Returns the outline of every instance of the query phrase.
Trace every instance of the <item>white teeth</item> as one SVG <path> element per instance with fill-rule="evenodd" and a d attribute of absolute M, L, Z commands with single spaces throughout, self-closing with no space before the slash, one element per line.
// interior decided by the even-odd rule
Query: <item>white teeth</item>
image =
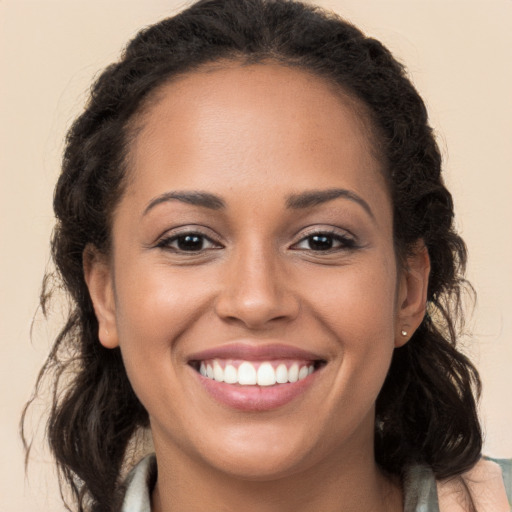
<path fill-rule="evenodd" d="M 257 373 L 257 384 L 261 386 L 270 386 L 276 384 L 276 375 L 274 369 L 270 363 L 266 362 L 259 366 Z"/>
<path fill-rule="evenodd" d="M 293 383 L 298 381 L 299 373 L 299 369 L 298 364 L 294 363 L 290 368 L 288 374 L 288 378 L 289 382 Z"/>
<path fill-rule="evenodd" d="M 243 362 L 238 369 L 238 383 L 242 385 L 253 385 L 257 384 L 257 375 L 256 371 L 254 367 L 251 363 L 247 362 Z"/>
<path fill-rule="evenodd" d="M 218 362 L 219 361 L 214 361 L 213 369 L 214 379 L 219 382 L 223 382 L 224 380 L 224 371 Z"/>
<path fill-rule="evenodd" d="M 271 362 L 262 362 L 256 365 L 247 361 L 242 362 L 237 369 L 235 365 L 231 363 L 226 363 L 223 368 L 219 360 L 215 359 L 206 363 L 201 361 L 198 371 L 201 375 L 218 382 L 224 382 L 228 384 L 271 386 L 278 384 L 292 383 L 302 380 L 315 371 L 314 364 L 306 365 L 298 363 L 293 363 L 288 369 L 285 363 L 280 363 L 275 369 Z"/>
<path fill-rule="evenodd" d="M 237 383 L 238 381 L 238 374 L 237 370 L 233 365 L 229 364 L 227 364 L 224 370 L 224 382 L 231 384 Z"/>
<path fill-rule="evenodd" d="M 287 383 L 288 381 L 288 371 L 285 364 L 280 364 L 277 368 L 275 374 L 276 372 L 276 382 L 279 383 Z"/>
<path fill-rule="evenodd" d="M 298 376 L 298 380 L 301 380 L 308 376 L 308 368 L 307 366 L 303 366 L 300 370 Z"/>

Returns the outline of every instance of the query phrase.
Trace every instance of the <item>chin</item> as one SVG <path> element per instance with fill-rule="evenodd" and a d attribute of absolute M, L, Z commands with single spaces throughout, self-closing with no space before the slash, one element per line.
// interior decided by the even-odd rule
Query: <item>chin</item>
<path fill-rule="evenodd" d="M 270 454 L 264 453 L 240 454 L 236 456 L 232 453 L 226 454 L 226 457 L 217 459 L 211 463 L 218 471 L 227 475 L 231 478 L 247 481 L 262 482 L 275 481 L 295 474 L 303 470 L 307 469 L 306 458 L 299 458 L 297 454 L 275 453 Z"/>
<path fill-rule="evenodd" d="M 305 469 L 311 465 L 313 460 L 312 453 L 318 453 L 317 447 L 301 433 L 294 436 L 288 432 L 269 432 L 265 434 L 263 429 L 259 429 L 260 431 L 253 434 L 246 432 L 244 436 L 240 434 L 223 437 L 222 446 L 217 445 L 214 449 L 203 446 L 204 451 L 202 457 L 207 463 L 221 472 L 242 480 L 259 481 L 265 481 L 274 480 L 286 477 Z"/>

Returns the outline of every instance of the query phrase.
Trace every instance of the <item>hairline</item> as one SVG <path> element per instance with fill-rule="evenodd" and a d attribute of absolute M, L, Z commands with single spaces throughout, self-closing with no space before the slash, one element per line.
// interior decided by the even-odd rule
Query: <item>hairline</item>
<path fill-rule="evenodd" d="M 374 117 L 371 107 L 353 91 L 344 84 L 337 82 L 332 73 L 322 72 L 296 59 L 270 54 L 248 54 L 237 52 L 232 54 L 213 59 L 169 75 L 148 92 L 125 124 L 126 130 L 125 145 L 128 149 L 125 154 L 127 168 L 129 172 L 130 147 L 145 126 L 146 121 L 152 109 L 163 97 L 169 86 L 176 84 L 196 74 L 208 73 L 241 67 L 275 65 L 296 70 L 319 80 L 327 86 L 333 94 L 343 101 L 353 112 L 363 134 L 366 138 L 373 157 L 379 164 L 385 180 L 389 184 L 389 178 L 387 158 L 383 146 L 383 136 Z"/>

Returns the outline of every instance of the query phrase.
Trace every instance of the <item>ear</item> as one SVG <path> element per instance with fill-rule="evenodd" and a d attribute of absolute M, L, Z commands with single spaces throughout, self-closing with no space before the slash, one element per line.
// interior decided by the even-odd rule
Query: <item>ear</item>
<path fill-rule="evenodd" d="M 107 348 L 114 348 L 119 345 L 115 318 L 115 305 L 113 285 L 112 272 L 107 256 L 99 251 L 95 246 L 87 245 L 83 253 L 83 267 L 85 279 L 93 305 L 99 328 L 98 337 L 102 345 Z"/>
<path fill-rule="evenodd" d="M 411 337 L 414 332 L 419 326 L 423 320 L 425 314 L 430 270 L 430 260 L 427 248 L 422 240 L 415 245 L 412 252 L 407 257 L 405 265 L 402 269 L 399 279 L 397 309 L 395 331 L 395 347 L 403 346 Z"/>

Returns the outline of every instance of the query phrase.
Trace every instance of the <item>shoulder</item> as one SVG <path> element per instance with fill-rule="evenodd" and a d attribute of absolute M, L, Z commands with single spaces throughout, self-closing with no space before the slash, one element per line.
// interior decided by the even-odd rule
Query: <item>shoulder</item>
<path fill-rule="evenodd" d="M 501 477 L 503 481 L 508 499 L 510 505 L 512 505 L 512 459 L 500 459 L 486 458 L 485 460 L 495 464 L 498 466 L 501 473 Z"/>
<path fill-rule="evenodd" d="M 156 481 L 157 471 L 156 458 L 154 453 L 143 458 L 132 470 L 128 476 L 125 485 L 125 495 L 122 507 L 120 512 L 151 512 L 151 493 Z"/>
<path fill-rule="evenodd" d="M 477 510 L 481 512 L 509 512 L 512 494 L 512 460 L 494 460 L 483 457 L 475 466 L 460 476 L 437 482 L 437 487 L 440 506 L 440 511 L 463 512 L 470 510 Z"/>
<path fill-rule="evenodd" d="M 483 458 L 470 470 L 460 476 L 440 481 L 436 481 L 431 469 L 425 466 L 411 466 L 406 470 L 403 483 L 404 489 L 404 512 L 466 512 L 476 510 L 480 512 L 510 512 L 512 501 L 512 459 L 495 459 Z"/>

